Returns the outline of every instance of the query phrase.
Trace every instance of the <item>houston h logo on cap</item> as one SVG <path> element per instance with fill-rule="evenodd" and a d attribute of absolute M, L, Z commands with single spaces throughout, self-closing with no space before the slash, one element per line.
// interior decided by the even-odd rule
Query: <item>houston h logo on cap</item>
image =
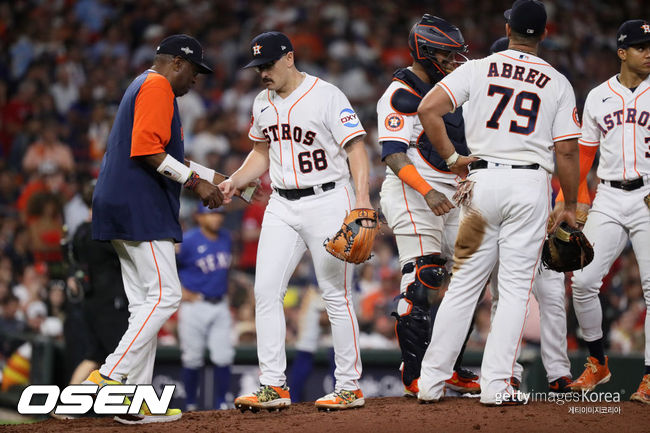
<path fill-rule="evenodd" d="M 262 46 L 258 44 L 257 44 L 252 47 L 253 49 L 253 55 L 259 55 L 261 54 L 261 50 Z"/>
<path fill-rule="evenodd" d="M 643 29 L 644 33 L 650 33 L 650 25 L 646 24 L 645 24 L 640 27 Z"/>

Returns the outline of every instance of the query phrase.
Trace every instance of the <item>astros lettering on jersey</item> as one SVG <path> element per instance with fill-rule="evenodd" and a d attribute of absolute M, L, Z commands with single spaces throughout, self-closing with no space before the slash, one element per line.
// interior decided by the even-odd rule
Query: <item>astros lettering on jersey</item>
<path fill-rule="evenodd" d="M 634 92 L 622 85 L 615 76 L 591 90 L 586 100 L 583 116 L 582 138 L 578 142 L 586 146 L 600 146 L 600 156 L 597 174 L 600 179 L 617 181 L 634 179 L 650 174 L 650 107 L 650 77 L 646 77 Z"/>
<path fill-rule="evenodd" d="M 335 86 L 309 74 L 305 74 L 305 78 L 295 91 L 285 99 L 268 90 L 261 91 L 254 100 L 252 124 L 249 133 L 249 138 L 255 141 L 265 141 L 269 144 L 270 166 L 270 177 L 274 186 L 285 189 L 303 189 L 330 182 L 349 178 L 346 153 L 343 147 L 350 139 L 366 134 L 356 114 L 344 94 Z"/>

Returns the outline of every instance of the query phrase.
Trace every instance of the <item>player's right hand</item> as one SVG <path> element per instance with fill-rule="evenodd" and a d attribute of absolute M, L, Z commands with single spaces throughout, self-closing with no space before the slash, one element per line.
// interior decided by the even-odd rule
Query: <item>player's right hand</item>
<path fill-rule="evenodd" d="M 221 206 L 224 201 L 224 196 L 220 190 L 220 188 L 207 181 L 203 179 L 199 179 L 194 191 L 199 197 L 202 201 L 204 206 L 206 206 L 211 209 Z"/>
<path fill-rule="evenodd" d="M 223 200 L 224 204 L 230 203 L 232 201 L 232 197 L 238 192 L 234 185 L 232 179 L 226 179 L 217 186 L 223 195 Z"/>
<path fill-rule="evenodd" d="M 440 216 L 445 214 L 451 211 L 455 207 L 448 199 L 445 195 L 437 191 L 432 189 L 424 197 L 426 202 L 429 207 L 434 213 L 435 215 Z"/>
<path fill-rule="evenodd" d="M 468 165 L 472 162 L 479 160 L 479 158 L 467 156 L 460 155 L 457 160 L 452 166 L 448 167 L 450 171 L 462 178 L 466 178 L 469 172 Z"/>

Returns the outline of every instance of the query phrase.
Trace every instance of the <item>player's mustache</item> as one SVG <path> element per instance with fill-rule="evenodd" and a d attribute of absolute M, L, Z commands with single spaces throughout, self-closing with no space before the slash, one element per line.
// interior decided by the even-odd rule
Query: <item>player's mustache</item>
<path fill-rule="evenodd" d="M 273 81 L 272 79 L 268 78 L 264 78 L 262 79 L 263 83 L 272 83 Z"/>

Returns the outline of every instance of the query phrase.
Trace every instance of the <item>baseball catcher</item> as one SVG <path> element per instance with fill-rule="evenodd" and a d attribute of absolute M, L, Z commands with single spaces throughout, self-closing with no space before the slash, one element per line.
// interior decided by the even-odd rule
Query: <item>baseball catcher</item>
<path fill-rule="evenodd" d="M 324 245 L 327 251 L 339 259 L 347 262 L 357 264 L 362 263 L 370 258 L 376 235 L 379 227 L 377 213 L 374 209 L 353 209 L 346 217 L 341 227 L 335 235 L 331 238 L 326 239 Z"/>
<path fill-rule="evenodd" d="M 560 272 L 568 272 L 583 268 L 589 264 L 593 259 L 594 253 L 592 246 L 582 231 L 576 228 L 570 227 L 567 223 L 563 222 L 558 227 L 555 232 L 548 237 L 544 244 L 542 254 L 542 261 L 547 268 Z"/>

